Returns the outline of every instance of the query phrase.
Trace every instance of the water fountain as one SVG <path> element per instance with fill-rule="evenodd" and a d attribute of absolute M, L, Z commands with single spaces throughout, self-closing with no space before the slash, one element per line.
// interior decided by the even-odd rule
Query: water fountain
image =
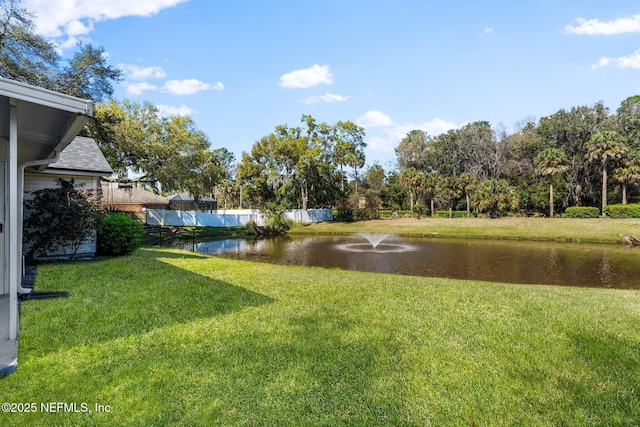
<path fill-rule="evenodd" d="M 335 246 L 340 250 L 351 252 L 366 252 L 374 254 L 397 253 L 406 252 L 416 250 L 414 246 L 406 243 L 394 242 L 392 243 L 388 241 L 394 236 L 393 234 L 377 233 L 370 233 L 362 232 L 355 235 L 366 239 L 367 243 L 352 242 L 342 243 Z"/>
<path fill-rule="evenodd" d="M 361 236 L 368 240 L 368 241 L 375 250 L 379 244 L 384 240 L 390 236 L 392 236 L 390 234 L 370 233 L 358 233 L 357 235 Z"/>

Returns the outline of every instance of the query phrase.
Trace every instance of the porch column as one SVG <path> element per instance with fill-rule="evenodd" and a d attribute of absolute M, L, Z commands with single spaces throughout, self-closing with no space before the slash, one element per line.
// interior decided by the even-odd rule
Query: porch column
<path fill-rule="evenodd" d="M 19 312 L 18 301 L 18 293 L 17 293 L 20 269 L 20 258 L 17 252 L 19 231 L 18 210 L 18 152 L 18 131 L 17 103 L 14 99 L 10 99 L 9 155 L 7 166 L 8 171 L 7 176 L 7 197 L 8 205 L 5 231 L 8 235 L 9 239 L 8 252 L 5 256 L 7 260 L 10 305 L 9 308 L 9 339 L 13 340 L 17 339 L 18 331 Z"/>

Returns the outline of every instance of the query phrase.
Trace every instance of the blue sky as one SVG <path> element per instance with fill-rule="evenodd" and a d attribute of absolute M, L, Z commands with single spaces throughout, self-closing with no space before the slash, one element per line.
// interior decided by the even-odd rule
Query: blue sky
<path fill-rule="evenodd" d="M 376 161 L 388 168 L 395 157 L 393 150 L 409 130 L 422 129 L 433 135 L 480 119 L 510 131 L 525 119 L 538 119 L 561 109 L 603 101 L 613 112 L 625 98 L 640 93 L 640 3 L 636 0 L 463 0 L 321 0 L 226 1 L 200 0 L 23 0 L 23 5 L 36 14 L 37 31 L 58 42 L 62 54 L 71 54 L 77 40 L 105 47 L 110 63 L 124 69 L 124 80 L 116 86 L 116 99 L 156 103 L 165 114 L 186 113 L 208 135 L 213 148 L 226 147 L 239 156 L 278 125 L 299 126 L 301 114 L 310 114 L 320 122 L 353 121 L 366 128 L 367 164 Z"/>

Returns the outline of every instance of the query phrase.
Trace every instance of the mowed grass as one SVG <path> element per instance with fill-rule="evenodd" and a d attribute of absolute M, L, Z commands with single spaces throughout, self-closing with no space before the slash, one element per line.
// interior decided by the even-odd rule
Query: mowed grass
<path fill-rule="evenodd" d="M 36 286 L 40 290 L 67 290 L 71 298 L 22 302 L 19 370 L 0 381 L 0 401 L 20 403 L 65 402 L 86 403 L 91 413 L 0 413 L 0 426 L 45 425 L 262 426 L 445 426 L 636 425 L 640 417 L 640 291 L 519 285 L 401 276 L 265 264 L 215 258 L 174 250 L 144 249 L 131 256 L 109 260 L 40 266 Z M 94 412 L 95 404 L 108 406 L 110 412 Z"/>
<path fill-rule="evenodd" d="M 640 219 L 615 219 L 605 218 L 589 219 L 508 217 L 496 219 L 478 218 L 424 218 L 418 219 L 413 218 L 401 219 L 387 219 L 348 223 L 328 222 L 293 228 L 289 233 L 304 234 L 345 234 L 362 231 L 380 233 L 391 233 L 407 236 L 418 236 L 468 238 L 534 240 L 578 242 L 609 243 L 621 242 L 620 234 L 632 234 L 640 238 Z"/>

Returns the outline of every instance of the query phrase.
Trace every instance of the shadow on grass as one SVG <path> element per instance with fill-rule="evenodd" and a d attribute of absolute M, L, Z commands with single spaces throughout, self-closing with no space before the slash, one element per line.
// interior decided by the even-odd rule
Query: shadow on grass
<path fill-rule="evenodd" d="M 367 333 L 367 326 L 344 315 L 325 311 L 320 306 L 299 316 L 293 316 L 279 324 L 278 331 L 266 330 L 255 330 L 245 334 L 231 334 L 224 337 L 224 350 L 215 356 L 208 354 L 185 354 L 185 358 L 203 360 L 202 372 L 190 376 L 215 378 L 204 387 L 213 396 L 225 396 L 224 402 L 198 415 L 217 425 L 229 425 L 237 423 L 253 425 L 268 423 L 273 425 L 399 425 L 406 421 L 403 406 L 406 392 L 401 370 L 395 371 L 387 369 L 401 351 L 395 345 L 392 332 L 372 334 Z M 194 380 L 185 377 L 185 383 Z"/>
<path fill-rule="evenodd" d="M 68 291 L 72 297 L 62 299 L 23 301 L 21 308 L 21 356 L 31 354 L 40 355 L 63 349 L 146 333 L 155 329 L 221 315 L 272 302 L 271 298 L 234 285 L 173 266 L 160 259 L 164 258 L 203 259 L 200 255 L 181 252 L 158 250 L 145 250 L 131 256 L 104 260 L 40 266 L 35 288 Z"/>
<path fill-rule="evenodd" d="M 581 402 L 584 408 L 589 408 L 592 422 L 613 425 L 636 425 L 640 419 L 640 391 L 637 386 L 640 382 L 640 345 L 637 341 L 633 341 L 608 334 L 604 336 L 595 332 L 584 331 L 580 333 L 576 333 L 569 335 L 574 342 L 575 357 L 583 363 L 586 370 L 584 375 L 570 378 L 564 378 L 560 383 L 569 395 L 573 395 L 573 402 Z"/>

